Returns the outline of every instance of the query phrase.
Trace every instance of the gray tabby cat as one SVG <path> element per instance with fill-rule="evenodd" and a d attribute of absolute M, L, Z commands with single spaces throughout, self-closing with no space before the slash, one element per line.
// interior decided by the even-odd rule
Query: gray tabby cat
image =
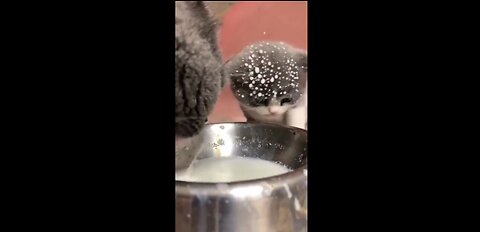
<path fill-rule="evenodd" d="M 217 28 L 216 23 L 213 19 L 204 2 L 199 1 L 195 2 L 182 2 L 176 1 L 175 6 L 175 102 L 175 122 L 176 138 L 188 138 L 198 134 L 205 124 L 208 115 L 213 108 L 223 84 L 223 80 L 224 76 L 221 56 L 218 45 L 217 36 Z"/>
<path fill-rule="evenodd" d="M 271 42 L 261 41 L 246 47 L 240 53 L 229 60 L 226 69 L 230 78 L 232 88 L 234 95 L 240 103 L 241 108 L 248 122 L 263 122 L 284 124 L 305 129 L 307 125 L 307 56 L 306 52 L 295 48 L 287 44 L 280 42 Z"/>

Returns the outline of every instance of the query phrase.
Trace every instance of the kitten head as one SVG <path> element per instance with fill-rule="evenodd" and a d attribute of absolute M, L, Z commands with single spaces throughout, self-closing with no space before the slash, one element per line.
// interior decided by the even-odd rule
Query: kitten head
<path fill-rule="evenodd" d="M 181 137 L 190 137 L 195 135 L 204 127 L 208 115 L 213 108 L 223 84 L 223 72 L 222 61 L 217 42 L 217 27 L 208 10 L 203 2 L 183 2 L 177 1 L 175 4 L 176 9 L 175 20 L 175 121 L 176 136 Z"/>
<path fill-rule="evenodd" d="M 306 53 L 287 44 L 280 42 L 266 42 L 262 41 L 248 46 L 237 55 L 230 59 L 226 66 L 226 70 L 230 78 L 233 92 L 235 96 L 240 102 L 244 109 L 251 110 L 263 116 L 270 116 L 281 115 L 300 101 L 305 91 L 307 64 L 307 57 Z"/>

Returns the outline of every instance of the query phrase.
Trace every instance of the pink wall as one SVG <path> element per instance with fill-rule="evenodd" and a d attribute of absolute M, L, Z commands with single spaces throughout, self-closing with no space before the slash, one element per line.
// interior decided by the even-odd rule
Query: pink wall
<path fill-rule="evenodd" d="M 225 59 L 229 58 L 250 44 L 261 40 L 282 41 L 290 44 L 298 48 L 307 49 L 307 2 L 239 2 L 231 7 L 229 11 L 224 16 L 222 26 L 220 32 L 220 45 Z M 245 121 L 244 117 L 228 85 L 222 92 L 216 105 L 209 118 L 210 123 L 220 122 Z"/>

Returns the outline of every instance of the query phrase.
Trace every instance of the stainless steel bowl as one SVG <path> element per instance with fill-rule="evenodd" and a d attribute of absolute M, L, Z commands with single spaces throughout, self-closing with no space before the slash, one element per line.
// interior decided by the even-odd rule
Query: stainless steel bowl
<path fill-rule="evenodd" d="M 180 170 L 189 166 L 196 154 L 198 159 L 213 157 L 239 156 L 260 158 L 266 160 L 279 162 L 289 167 L 295 171 L 281 175 L 254 180 L 228 183 L 199 183 L 176 181 L 176 211 L 176 232 L 298 232 L 307 231 L 307 134 L 305 130 L 277 125 L 269 124 L 235 123 L 208 124 L 200 134 L 190 139 L 185 146 L 176 151 L 176 170 Z"/>

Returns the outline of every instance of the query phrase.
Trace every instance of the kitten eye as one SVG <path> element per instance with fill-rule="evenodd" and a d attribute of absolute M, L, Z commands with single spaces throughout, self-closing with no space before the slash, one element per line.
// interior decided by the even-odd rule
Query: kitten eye
<path fill-rule="evenodd" d="M 293 100 L 290 98 L 285 98 L 281 100 L 281 105 L 283 105 L 283 104 L 291 102 Z"/>
<path fill-rule="evenodd" d="M 258 105 L 266 105 L 264 106 L 268 105 L 268 101 L 265 99 L 257 99 L 256 102 Z"/>

